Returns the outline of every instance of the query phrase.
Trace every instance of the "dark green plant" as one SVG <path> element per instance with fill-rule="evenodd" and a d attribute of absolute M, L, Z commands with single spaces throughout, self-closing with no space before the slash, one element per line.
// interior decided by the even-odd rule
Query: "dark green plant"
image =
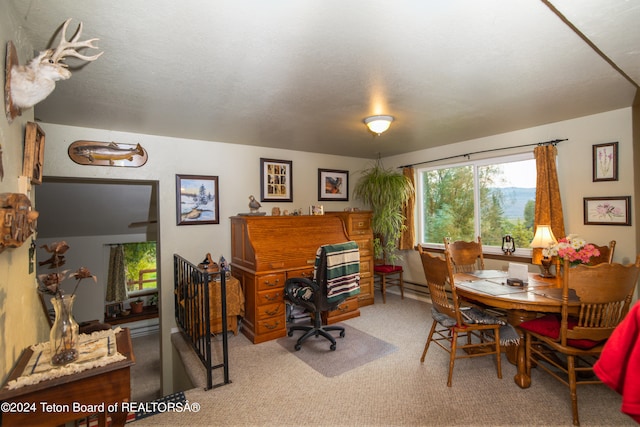
<path fill-rule="evenodd" d="M 374 254 L 377 259 L 384 259 L 392 264 L 397 259 L 396 250 L 398 241 L 405 227 L 404 222 L 403 208 L 414 193 L 414 189 L 410 179 L 397 171 L 385 169 L 379 159 L 372 167 L 361 172 L 361 176 L 354 189 L 354 196 L 366 204 L 372 211 L 372 228 L 374 236 Z"/>

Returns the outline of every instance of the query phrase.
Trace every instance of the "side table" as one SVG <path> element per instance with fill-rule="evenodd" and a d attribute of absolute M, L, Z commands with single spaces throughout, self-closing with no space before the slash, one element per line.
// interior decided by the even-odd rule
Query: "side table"
<path fill-rule="evenodd" d="M 122 329 L 116 336 L 117 351 L 127 358 L 126 359 L 103 366 L 21 387 L 13 390 L 8 390 L 6 386 L 0 389 L 0 400 L 3 404 L 3 409 L 0 413 L 0 426 L 59 425 L 97 413 L 99 426 L 106 426 L 108 414 L 112 419 L 112 426 L 124 426 L 128 411 L 123 409 L 122 402 L 129 402 L 131 397 L 130 378 L 130 368 L 135 362 L 129 329 Z M 7 382 L 20 377 L 33 352 L 29 347 L 23 353 L 8 378 Z M 22 409 L 19 411 L 5 410 L 5 405 L 9 408 Z M 108 407 L 116 410 L 108 411 Z"/>

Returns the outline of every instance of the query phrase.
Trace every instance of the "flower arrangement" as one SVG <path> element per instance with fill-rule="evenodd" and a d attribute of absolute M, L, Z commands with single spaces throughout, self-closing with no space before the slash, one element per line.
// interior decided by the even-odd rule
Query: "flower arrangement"
<path fill-rule="evenodd" d="M 574 234 L 571 234 L 559 240 L 556 244 L 542 250 L 542 255 L 547 258 L 556 256 L 562 259 L 568 259 L 572 265 L 589 263 L 592 257 L 600 255 L 600 251 L 591 244 L 589 244 L 583 239 Z"/>
<path fill-rule="evenodd" d="M 40 247 L 45 249 L 53 255 L 46 261 L 39 263 L 40 266 L 48 264 L 50 269 L 56 268 L 58 271 L 54 273 L 44 274 L 39 275 L 38 278 L 40 283 L 39 290 L 44 293 L 52 295 L 58 298 L 62 297 L 64 293 L 60 283 L 69 278 L 75 278 L 77 281 L 71 296 L 75 295 L 78 286 L 83 279 L 92 278 L 97 284 L 97 279 L 86 267 L 81 267 L 76 271 L 70 274 L 70 270 L 59 271 L 59 269 L 66 261 L 63 254 L 69 249 L 68 243 L 63 242 L 55 242 L 48 246 L 44 245 Z"/>

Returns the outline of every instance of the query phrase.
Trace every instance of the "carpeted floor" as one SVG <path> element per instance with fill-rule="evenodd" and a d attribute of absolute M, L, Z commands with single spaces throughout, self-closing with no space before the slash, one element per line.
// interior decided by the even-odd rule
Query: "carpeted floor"
<path fill-rule="evenodd" d="M 186 401 L 198 404 L 198 411 L 161 413 L 135 422 L 135 426 L 298 426 L 303 425 L 328 426 L 571 426 L 569 390 L 547 374 L 534 370 L 530 389 L 521 389 L 512 381 L 517 369 L 503 358 L 503 379 L 497 378 L 493 356 L 456 361 L 452 387 L 446 387 L 448 354 L 436 346 L 430 348 L 424 363 L 419 362 L 431 321 L 428 304 L 388 293 L 387 302 L 361 308 L 361 316 L 342 323 L 395 346 L 397 351 L 332 377 L 321 374 L 275 340 L 255 345 L 242 335 L 230 336 L 230 368 L 231 384 L 205 391 L 200 387 L 185 391 Z M 602 384 L 578 388 L 580 419 L 582 427 L 636 425 L 630 418 L 620 412 L 621 397 Z"/>
<path fill-rule="evenodd" d="M 159 333 L 157 331 L 147 335 L 139 336 L 131 339 L 136 362 L 131 369 L 131 376 L 132 398 L 132 402 L 151 402 L 161 397 L 161 371 Z"/>

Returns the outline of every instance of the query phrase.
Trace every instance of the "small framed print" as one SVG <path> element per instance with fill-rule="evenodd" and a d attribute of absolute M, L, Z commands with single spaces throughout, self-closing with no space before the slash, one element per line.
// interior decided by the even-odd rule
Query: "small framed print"
<path fill-rule="evenodd" d="M 266 202 L 292 202 L 292 161 L 268 159 L 260 158 L 261 174 L 261 201 Z"/>
<path fill-rule="evenodd" d="M 584 225 L 614 225 L 631 226 L 631 196 L 622 196 L 620 197 L 600 197 L 584 198 Z"/>
<path fill-rule="evenodd" d="M 611 143 L 599 144 L 593 145 L 593 182 L 602 181 L 618 181 L 618 142 L 613 142 Z"/>
<path fill-rule="evenodd" d="M 348 184 L 349 172 L 341 170 L 318 169 L 318 201 L 349 201 L 349 193 Z"/>
<path fill-rule="evenodd" d="M 218 176 L 182 175 L 176 175 L 176 196 L 177 218 L 177 225 L 219 224 L 219 203 L 218 180 Z"/>
<path fill-rule="evenodd" d="M 324 215 L 324 207 L 321 205 L 311 205 L 309 208 L 309 214 L 313 216 L 320 215 Z"/>
<path fill-rule="evenodd" d="M 23 175 L 29 177 L 31 184 L 42 184 L 44 157 L 45 134 L 39 126 L 33 122 L 27 122 L 25 132 L 25 142 L 23 168 Z"/>
<path fill-rule="evenodd" d="M 123 306 L 122 302 L 118 302 L 114 303 L 110 303 L 105 305 L 105 317 L 108 318 L 114 318 L 118 316 L 123 310 Z"/>

